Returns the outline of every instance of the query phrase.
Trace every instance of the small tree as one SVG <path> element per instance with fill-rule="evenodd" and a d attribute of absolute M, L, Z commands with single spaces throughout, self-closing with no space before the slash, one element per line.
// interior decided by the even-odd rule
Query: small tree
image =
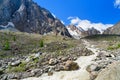
<path fill-rule="evenodd" d="M 8 40 L 7 39 L 4 45 L 4 50 L 10 50 L 10 44 Z"/>
<path fill-rule="evenodd" d="M 40 40 L 40 47 L 44 47 L 44 43 L 43 40 Z"/>
<path fill-rule="evenodd" d="M 13 41 L 16 41 L 16 36 L 13 36 Z"/>

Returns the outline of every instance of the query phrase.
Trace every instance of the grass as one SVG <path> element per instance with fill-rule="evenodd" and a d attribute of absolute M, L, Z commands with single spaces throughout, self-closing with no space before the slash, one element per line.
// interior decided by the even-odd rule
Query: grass
<path fill-rule="evenodd" d="M 120 35 L 95 35 L 91 36 L 88 36 L 83 39 L 87 39 L 97 41 L 98 40 L 99 41 L 103 40 L 110 41 L 119 41 L 120 39 Z"/>
<path fill-rule="evenodd" d="M 115 50 L 120 48 L 120 35 L 92 35 L 94 36 L 90 36 L 83 38 L 88 40 L 92 42 L 94 43 L 92 44 L 98 45 L 96 46 L 102 49 L 109 50 Z"/>
<path fill-rule="evenodd" d="M 119 49 L 120 47 L 120 43 L 116 44 L 118 45 L 108 46 L 107 50 L 108 48 L 108 50 L 112 50 Z"/>
<path fill-rule="evenodd" d="M 74 47 L 80 43 L 80 41 L 76 40 L 66 37 L 61 36 L 59 35 L 57 36 L 53 34 L 49 34 L 44 36 L 42 36 L 38 34 L 33 34 L 18 32 L 6 32 L 0 31 L 0 58 L 8 58 L 15 57 L 21 55 L 21 56 L 30 54 L 35 52 L 36 53 L 40 51 L 41 52 L 52 52 L 60 50 L 68 49 L 72 47 Z"/>
<path fill-rule="evenodd" d="M 48 62 L 45 59 L 46 56 L 48 56 L 48 58 L 52 56 L 53 57 L 58 58 L 60 56 L 69 56 L 67 55 L 71 54 L 75 55 L 80 52 L 77 51 L 76 53 L 76 49 L 74 52 L 74 48 L 78 47 L 82 48 L 80 47 L 84 48 L 85 47 L 81 45 L 83 45 L 80 40 L 70 39 L 72 38 L 65 37 L 58 35 L 57 36 L 53 34 L 44 35 L 42 36 L 38 34 L 33 34 L 18 32 L 4 32 L 0 31 L 0 58 L 2 59 L 7 58 L 11 58 L 19 56 L 24 56 L 28 55 L 30 56 L 31 60 L 30 62 L 26 63 L 22 62 L 20 65 L 15 67 L 11 66 L 8 67 L 7 72 L 23 72 L 27 70 L 28 69 L 36 68 L 39 65 L 35 65 L 38 64 L 41 66 L 42 66 Z M 34 57 L 29 55 L 29 54 L 37 53 L 39 52 L 46 53 L 48 54 L 41 55 L 40 58 L 35 58 L 34 60 Z M 2 43 L 6 43 L 7 47 L 9 45 L 10 50 L 3 50 L 5 44 Z M 7 40 L 8 40 L 8 42 L 4 41 Z"/>
<path fill-rule="evenodd" d="M 19 66 L 13 67 L 9 65 L 8 69 L 7 70 L 8 73 L 13 72 L 22 72 L 26 70 L 26 63 L 24 62 L 22 62 Z"/>

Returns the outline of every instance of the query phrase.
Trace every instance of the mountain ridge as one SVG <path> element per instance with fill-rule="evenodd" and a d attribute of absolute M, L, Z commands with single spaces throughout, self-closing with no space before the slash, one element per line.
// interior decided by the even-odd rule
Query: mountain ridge
<path fill-rule="evenodd" d="M 68 36 L 70 37 L 71 35 L 69 34 L 67 29 L 66 29 L 64 24 L 62 24 L 62 22 L 58 19 L 53 16 L 47 9 L 43 8 L 36 3 L 32 0 L 1 0 L 0 5 L 1 3 L 0 10 L 0 25 L 6 26 L 10 22 L 14 24 L 15 28 L 22 32 L 34 33 L 38 33 L 43 35 L 44 34 L 51 32 L 56 32 L 54 33 L 59 34 L 63 35 Z"/>
<path fill-rule="evenodd" d="M 103 33 L 103 34 L 107 34 L 111 35 L 112 34 L 116 35 L 120 35 L 120 22 L 117 23 L 113 26 L 106 29 Z"/>
<path fill-rule="evenodd" d="M 74 25 L 70 24 L 72 25 L 68 25 L 67 28 L 69 32 L 72 36 L 72 37 L 76 39 L 80 39 L 84 37 L 89 36 L 100 34 L 100 31 L 99 31 L 93 27 L 92 28 L 88 28 L 88 30 L 85 30 L 80 27 L 78 27 Z"/>

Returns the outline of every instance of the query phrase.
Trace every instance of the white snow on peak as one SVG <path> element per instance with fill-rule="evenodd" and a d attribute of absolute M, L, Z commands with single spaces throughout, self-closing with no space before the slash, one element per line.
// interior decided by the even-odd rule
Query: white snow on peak
<path fill-rule="evenodd" d="M 78 34 L 76 30 L 71 30 L 71 28 L 67 27 L 69 33 L 76 39 L 80 39 L 81 37 L 81 35 L 79 33 Z"/>
<path fill-rule="evenodd" d="M 24 10 L 25 9 L 25 5 L 23 4 L 21 4 L 20 8 L 17 10 L 20 12 Z"/>

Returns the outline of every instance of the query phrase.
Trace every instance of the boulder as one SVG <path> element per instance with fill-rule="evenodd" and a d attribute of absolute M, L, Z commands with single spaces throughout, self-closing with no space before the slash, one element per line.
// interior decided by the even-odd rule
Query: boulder
<path fill-rule="evenodd" d="M 53 74 L 53 72 L 48 72 L 48 76 L 52 76 Z"/>
<path fill-rule="evenodd" d="M 11 66 L 18 66 L 21 62 L 19 59 L 18 61 L 13 62 L 12 61 Z"/>
<path fill-rule="evenodd" d="M 27 62 L 27 63 L 31 61 L 31 58 L 29 57 L 27 58 L 26 58 L 25 62 Z"/>
<path fill-rule="evenodd" d="M 59 64 L 55 66 L 55 71 L 65 70 L 64 69 L 64 68 L 62 64 Z"/>
<path fill-rule="evenodd" d="M 64 70 L 71 71 L 71 70 L 75 70 L 79 69 L 79 65 L 77 63 L 70 60 L 66 61 L 66 62 L 64 66 Z"/>
<path fill-rule="evenodd" d="M 100 72 L 95 80 L 120 80 L 120 60 L 119 62 L 115 62 L 109 65 L 103 70 Z"/>
<path fill-rule="evenodd" d="M 68 57 L 62 57 L 61 60 L 63 61 L 67 61 L 68 59 Z"/>
<path fill-rule="evenodd" d="M 41 76 L 43 73 L 44 72 L 40 69 L 35 69 L 30 72 L 30 73 L 35 75 L 37 77 Z"/>
<path fill-rule="evenodd" d="M 40 56 L 41 54 L 42 56 L 42 52 L 39 52 L 35 54 L 34 57 L 35 58 L 39 58 Z"/>
<path fill-rule="evenodd" d="M 90 65 L 85 69 L 89 72 L 98 71 L 102 68 L 96 64 L 92 64 Z"/>
<path fill-rule="evenodd" d="M 99 72 L 98 71 L 94 71 L 89 74 L 91 74 L 90 78 L 91 76 L 91 80 L 93 80 L 97 77 Z"/>
<path fill-rule="evenodd" d="M 51 58 L 49 61 L 49 65 L 54 65 L 58 63 L 58 60 L 57 59 Z"/>

